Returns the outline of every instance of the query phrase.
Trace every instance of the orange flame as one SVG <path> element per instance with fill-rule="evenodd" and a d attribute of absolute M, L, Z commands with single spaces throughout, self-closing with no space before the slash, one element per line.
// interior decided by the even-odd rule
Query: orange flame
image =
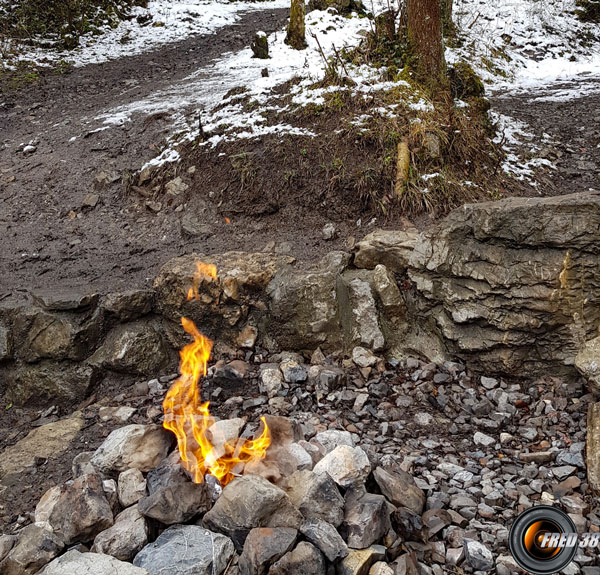
<path fill-rule="evenodd" d="M 227 442 L 222 445 L 213 445 L 209 439 L 207 432 L 215 422 L 209 411 L 209 402 L 201 403 L 199 384 L 200 378 L 206 376 L 208 362 L 212 350 L 213 342 L 198 331 L 194 323 L 185 317 L 181 319 L 184 331 L 193 337 L 193 342 L 185 346 L 180 352 L 180 376 L 173 384 L 166 395 L 163 404 L 165 417 L 163 425 L 177 436 L 179 453 L 184 467 L 192 474 L 194 483 L 203 483 L 206 473 L 213 474 L 224 486 L 242 472 L 246 464 L 263 459 L 271 442 L 270 432 L 265 420 L 261 418 L 263 429 L 261 434 L 253 440 L 241 438 L 234 443 Z M 192 293 L 192 298 L 196 294 L 200 278 L 207 276 L 216 279 L 216 267 L 198 263 Z"/>
<path fill-rule="evenodd" d="M 215 265 L 211 264 L 207 264 L 200 262 L 196 262 L 196 271 L 193 278 L 193 285 L 188 289 L 187 300 L 195 299 L 199 299 L 199 285 L 204 279 L 217 280 L 217 269 Z"/>

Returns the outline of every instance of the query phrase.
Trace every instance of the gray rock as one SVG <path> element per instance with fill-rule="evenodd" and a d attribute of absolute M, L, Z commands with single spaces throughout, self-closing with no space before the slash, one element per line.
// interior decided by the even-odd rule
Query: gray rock
<path fill-rule="evenodd" d="M 130 469 L 120 473 L 118 479 L 118 496 L 120 504 L 125 508 L 132 506 L 146 495 L 146 481 L 142 473 L 137 469 Z"/>
<path fill-rule="evenodd" d="M 283 528 L 255 528 L 250 531 L 244 545 L 243 552 L 239 560 L 239 565 L 242 575 L 266 575 L 271 565 L 293 549 L 298 533 L 297 529 Z"/>
<path fill-rule="evenodd" d="M 371 470 L 370 463 L 366 454 L 360 447 L 351 447 L 344 445 L 337 447 L 317 463 L 313 470 L 316 474 L 327 473 L 336 483 L 342 487 L 348 487 L 356 482 L 364 482 Z"/>
<path fill-rule="evenodd" d="M 131 561 L 135 556 L 148 542 L 148 528 L 145 519 L 136 506 L 126 509 L 116 516 L 114 525 L 108 529 L 98 534 L 94 540 L 92 552 L 110 555 L 122 561 Z"/>
<path fill-rule="evenodd" d="M 293 360 L 288 360 L 290 361 L 285 361 L 280 364 L 280 368 L 283 375 L 284 379 L 287 383 L 299 383 L 304 381 L 308 378 L 308 374 L 305 366 Z"/>
<path fill-rule="evenodd" d="M 368 235 L 355 246 L 354 265 L 359 268 L 374 269 L 377 265 L 382 264 L 394 273 L 401 274 L 405 273 L 415 244 L 418 238 L 416 231 L 387 230 L 376 230 Z"/>
<path fill-rule="evenodd" d="M 122 322 L 126 322 L 135 320 L 147 314 L 152 310 L 154 294 L 151 290 L 135 289 L 114 293 L 107 295 L 103 303 L 103 307 L 109 314 L 114 316 Z"/>
<path fill-rule="evenodd" d="M 0 535 L 0 562 L 5 558 L 17 542 L 19 538 L 15 535 Z"/>
<path fill-rule="evenodd" d="M 102 346 L 87 361 L 92 365 L 119 372 L 149 376 L 154 375 L 169 363 L 169 353 L 168 348 L 161 334 L 152 324 L 141 321 L 137 321 L 119 326 L 109 333 Z"/>
<path fill-rule="evenodd" d="M 350 447 L 354 447 L 354 442 L 352 438 L 352 434 L 350 432 L 346 431 L 330 429 L 317 433 L 315 437 L 310 441 L 315 441 L 324 447 L 326 453 L 329 453 L 342 444 Z"/>
<path fill-rule="evenodd" d="M 307 575 L 325 575 L 327 571 L 325 561 L 321 553 L 314 546 L 307 542 L 300 542 L 293 551 L 289 552 L 273 565 L 269 571 L 269 575 L 294 575 L 298 574 Z"/>
<path fill-rule="evenodd" d="M 105 473 L 126 471 L 131 468 L 146 472 L 156 467 L 166 456 L 174 440 L 174 436 L 161 427 L 154 425 L 147 425 L 133 424 L 112 431 L 96 451 L 90 461 L 93 466 L 99 470 Z"/>
<path fill-rule="evenodd" d="M 370 367 L 374 366 L 377 362 L 377 358 L 371 351 L 364 348 L 365 347 L 357 346 L 353 348 L 352 354 L 352 358 L 355 364 L 363 368 Z"/>
<path fill-rule="evenodd" d="M 494 560 L 492 552 L 484 545 L 472 539 L 464 539 L 464 548 L 466 560 L 471 567 L 477 571 L 490 571 L 494 566 Z"/>
<path fill-rule="evenodd" d="M 74 478 L 76 478 L 82 475 L 93 473 L 96 473 L 97 471 L 91 463 L 91 459 L 94 453 L 92 450 L 88 452 L 82 452 L 78 454 L 73 458 L 72 467 L 72 474 Z"/>
<path fill-rule="evenodd" d="M 113 525 L 113 512 L 104 490 L 102 479 L 99 475 L 89 474 L 77 478 L 70 484 L 63 486 L 61 493 L 51 511 L 48 520 L 54 531 L 60 534 L 68 546 L 79 541 L 83 543 L 93 540 L 97 534 Z"/>
<path fill-rule="evenodd" d="M 587 380 L 595 393 L 600 393 L 600 336 L 586 342 L 576 355 L 575 360 L 575 365 L 578 370 Z"/>
<path fill-rule="evenodd" d="M 349 547 L 355 549 L 364 549 L 381 540 L 391 527 L 390 514 L 393 509 L 382 495 L 368 493 L 361 487 L 349 489 L 345 496 L 345 509 L 344 520 L 340 529 L 344 535 Z"/>
<path fill-rule="evenodd" d="M 13 353 L 12 336 L 9 330 L 0 323 L 0 362 L 12 358 Z"/>
<path fill-rule="evenodd" d="M 379 467 L 373 472 L 373 476 L 384 496 L 396 507 L 406 507 L 416 513 L 421 515 L 425 502 L 425 494 L 415 483 L 412 477 L 407 473 L 399 469 L 394 471 Z"/>
<path fill-rule="evenodd" d="M 300 511 L 305 519 L 322 520 L 337 528 L 343 522 L 344 508 L 344 500 L 335 482 L 327 473 L 317 474 L 307 470 L 294 473 L 288 478 L 286 488 L 288 496 L 295 507 Z"/>
<path fill-rule="evenodd" d="M 334 526 L 321 520 L 310 519 L 305 521 L 300 528 L 300 532 L 305 536 L 307 540 L 318 548 L 330 562 L 334 563 L 339 560 L 347 556 L 349 552 L 348 547 Z"/>
<path fill-rule="evenodd" d="M 322 231 L 322 236 L 325 241 L 329 241 L 333 240 L 338 236 L 337 231 L 334 224 L 332 223 L 328 223 L 323 226 Z"/>
<path fill-rule="evenodd" d="M 261 370 L 261 380 L 259 388 L 260 391 L 267 394 L 269 398 L 276 397 L 283 385 L 283 376 L 279 368 L 272 368 L 268 369 Z"/>
<path fill-rule="evenodd" d="M 222 494 L 211 509 L 204 515 L 203 524 L 208 528 L 226 534 L 234 541 L 236 547 L 240 552 L 250 530 L 257 527 L 286 527 L 298 529 L 302 522 L 302 515 L 292 504 L 285 492 L 261 477 L 248 475 L 243 477 L 235 479 L 224 488 Z"/>
<path fill-rule="evenodd" d="M 41 525 L 33 524 L 27 526 L 20 532 L 18 540 L 10 550 L 5 559 L 0 562 L 0 572 L 4 575 L 32 575 L 37 572 L 63 551 L 65 544 L 63 538 Z"/>
<path fill-rule="evenodd" d="M 176 525 L 167 529 L 152 543 L 143 548 L 134 559 L 134 566 L 145 568 L 150 575 L 159 575 L 165 573 L 177 573 L 177 575 L 222 575 L 235 551 L 233 544 L 230 539 L 218 533 L 214 533 L 200 526 L 188 525 Z"/>
<path fill-rule="evenodd" d="M 149 571 L 118 560 L 108 555 L 93 553 L 81 552 L 74 549 L 50 562 L 46 567 L 39 575 L 85 575 L 89 574 L 98 575 L 149 575 Z"/>

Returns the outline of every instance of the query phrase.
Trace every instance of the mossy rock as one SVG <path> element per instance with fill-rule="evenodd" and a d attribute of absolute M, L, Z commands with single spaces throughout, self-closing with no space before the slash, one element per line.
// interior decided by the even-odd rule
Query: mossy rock
<path fill-rule="evenodd" d="M 484 85 L 481 79 L 467 62 L 458 62 L 448 69 L 448 73 L 451 85 L 452 94 L 455 99 L 459 99 L 482 98 L 485 93 Z"/>
<path fill-rule="evenodd" d="M 264 32 L 259 32 L 255 34 L 251 47 L 253 54 L 253 58 L 265 59 L 269 59 L 269 48 L 267 36 Z"/>
<path fill-rule="evenodd" d="M 576 12 L 581 21 L 587 22 L 591 22 L 600 23 L 600 0 L 577 0 L 578 9 Z"/>

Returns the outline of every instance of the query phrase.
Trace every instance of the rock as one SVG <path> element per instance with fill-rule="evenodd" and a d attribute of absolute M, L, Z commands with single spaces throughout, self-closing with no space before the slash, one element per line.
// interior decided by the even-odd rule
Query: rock
<path fill-rule="evenodd" d="M 131 468 L 137 469 L 143 472 L 147 472 L 156 467 L 166 456 L 173 442 L 173 437 L 168 431 L 156 425 L 132 424 L 112 431 L 96 451 L 91 460 L 92 465 L 101 472 L 111 473 L 125 471 Z"/>
<path fill-rule="evenodd" d="M 398 558 L 396 562 L 395 575 L 420 575 L 422 571 L 421 572 L 420 566 L 414 554 L 410 554 L 406 553 Z"/>
<path fill-rule="evenodd" d="M 214 234 L 214 229 L 212 225 L 206 222 L 206 219 L 195 211 L 186 210 L 181 219 L 180 223 L 182 235 L 198 238 L 208 238 Z"/>
<path fill-rule="evenodd" d="M 239 560 L 240 571 L 245 575 L 267 575 L 270 566 L 293 548 L 297 538 L 298 532 L 296 529 L 284 528 L 255 528 L 250 531 L 244 545 L 243 552 Z"/>
<path fill-rule="evenodd" d="M 109 315 L 115 316 L 120 322 L 127 322 L 135 320 L 146 315 L 152 310 L 154 298 L 154 293 L 150 290 L 134 289 L 121 292 L 113 293 L 107 295 L 103 303 L 103 307 Z"/>
<path fill-rule="evenodd" d="M 484 447 L 489 447 L 493 446 L 497 442 L 494 438 L 482 433 L 478 431 L 476 431 L 473 438 L 475 444 L 480 445 Z"/>
<path fill-rule="evenodd" d="M 325 241 L 330 241 L 336 239 L 336 238 L 338 234 L 334 224 L 330 223 L 326 223 L 328 224 L 325 224 L 322 230 L 322 236 Z"/>
<path fill-rule="evenodd" d="M 354 256 L 354 265 L 359 268 L 374 269 L 378 264 L 382 264 L 388 269 L 394 273 L 403 275 L 406 271 L 409 259 L 418 238 L 417 231 L 383 230 L 376 230 L 357 243 Z"/>
<path fill-rule="evenodd" d="M 280 475 L 286 477 L 291 475 L 297 471 L 313 469 L 313 461 L 311 456 L 299 443 L 290 443 L 268 450 L 266 457 L 263 461 L 267 464 L 274 463 Z"/>
<path fill-rule="evenodd" d="M 216 422 L 207 429 L 207 437 L 213 446 L 220 447 L 228 443 L 235 443 L 241 435 L 242 431 L 246 424 L 245 420 L 241 418 L 232 418 L 234 419 L 221 420 Z"/>
<path fill-rule="evenodd" d="M 113 525 L 113 512 L 105 494 L 101 477 L 94 474 L 89 474 L 77 478 L 70 484 L 63 486 L 60 496 L 53 507 L 48 518 L 48 522 L 57 533 L 61 534 L 66 544 L 70 545 L 77 542 L 87 542 L 92 540 L 97 534 Z"/>
<path fill-rule="evenodd" d="M 378 562 L 373 565 L 369 571 L 369 575 L 394 575 L 395 573 L 394 569 L 386 563 L 382 562 Z"/>
<path fill-rule="evenodd" d="M 357 550 L 350 549 L 348 556 L 341 561 L 337 566 L 336 571 L 336 575 L 368 575 L 371 567 L 374 563 L 385 559 L 386 553 L 385 547 L 377 545 L 367 549 Z"/>
<path fill-rule="evenodd" d="M 200 526 L 188 525 L 175 525 L 166 530 L 152 543 L 146 546 L 134 559 L 134 566 L 145 568 L 150 575 L 159 575 L 165 573 L 175 573 L 179 575 L 222 575 L 234 553 L 234 546 L 230 539 L 218 533 L 214 533 Z"/>
<path fill-rule="evenodd" d="M 21 472 L 35 464 L 36 457 L 50 459 L 56 458 L 69 449 L 71 441 L 75 438 L 82 428 L 84 423 L 82 416 L 79 412 L 75 412 L 70 418 L 59 420 L 39 427 L 30 431 L 28 435 L 0 453 L 0 479 L 8 475 Z"/>
<path fill-rule="evenodd" d="M 344 520 L 340 529 L 344 535 L 349 547 L 353 549 L 364 549 L 379 541 L 391 529 L 390 513 L 393 509 L 383 496 L 369 493 L 368 494 L 362 486 L 356 489 L 349 489 L 345 497 L 345 511 Z"/>
<path fill-rule="evenodd" d="M 80 312 L 88 310 L 95 307 L 99 299 L 98 293 L 91 293 L 86 291 L 53 289 L 39 290 L 32 294 L 35 302 L 42 306 L 45 310 L 55 312 L 69 311 L 70 312 Z"/>
<path fill-rule="evenodd" d="M 174 196 L 180 195 L 189 189 L 189 185 L 184 182 L 181 177 L 177 177 L 169 182 L 165 185 L 165 190 L 167 194 Z"/>
<path fill-rule="evenodd" d="M 280 368 L 283 375 L 284 379 L 287 383 L 298 383 L 303 382 L 307 379 L 308 375 L 306 368 L 301 364 L 293 360 L 288 360 L 290 361 L 285 361 L 280 364 Z"/>
<path fill-rule="evenodd" d="M 476 571 L 490 571 L 494 566 L 494 560 L 492 552 L 485 546 L 477 541 L 470 539 L 464 539 L 464 550 L 467 563 Z"/>
<path fill-rule="evenodd" d="M 270 315 L 267 330 L 283 349 L 313 349 L 320 346 L 324 352 L 329 352 L 342 347 L 342 331 L 338 320 L 337 277 L 347 264 L 348 258 L 346 254 L 334 252 L 322 259 L 313 269 L 296 270 L 290 267 L 282 269 L 273 279 L 267 288 L 267 294 L 270 299 Z"/>
<path fill-rule="evenodd" d="M 318 548 L 330 562 L 334 563 L 339 560 L 347 556 L 349 552 L 348 547 L 334 526 L 321 520 L 310 519 L 305 521 L 300 528 L 300 532 L 305 536 L 307 540 Z"/>
<path fill-rule="evenodd" d="M 415 483 L 412 477 L 407 473 L 399 469 L 394 471 L 386 470 L 382 467 L 377 467 L 373 473 L 373 476 L 384 496 L 396 507 L 405 507 L 418 514 L 422 514 L 425 503 L 425 494 Z"/>
<path fill-rule="evenodd" d="M 21 365 L 17 364 L 8 366 L 5 370 L 6 392 L 7 399 L 15 405 L 20 406 L 41 406 L 45 408 L 49 405 L 67 405 L 71 406 L 85 399 L 100 379 L 100 373 L 90 366 L 45 360 L 35 364 Z"/>
<path fill-rule="evenodd" d="M 587 467 L 587 477 L 590 488 L 596 493 L 600 493 L 600 403 L 595 403 L 589 406 L 587 417 L 586 461 Z"/>
<path fill-rule="evenodd" d="M 591 191 L 549 198 L 509 198 L 499 201 L 466 205 L 452 212 L 438 228 L 418 238 L 409 260 L 408 274 L 419 296 L 415 302 L 416 317 L 422 322 L 425 316 L 434 328 L 435 335 L 448 347 L 450 354 L 467 360 L 471 367 L 489 375 L 502 374 L 525 378 L 551 372 L 556 376 L 577 377 L 576 358 L 581 353 L 579 363 L 585 372 L 588 352 L 595 344 L 581 345 L 582 340 L 597 336 L 597 327 L 600 322 L 600 290 L 590 289 L 598 279 L 597 252 L 600 212 L 600 193 Z"/>
<path fill-rule="evenodd" d="M 338 292 L 339 312 L 347 346 L 361 346 L 377 352 L 385 348 L 385 338 L 379 323 L 379 315 L 371 286 L 372 276 L 369 272 L 365 273 L 361 270 L 349 270 L 340 276 L 338 283 Z"/>
<path fill-rule="evenodd" d="M 298 529 L 302 521 L 302 517 L 300 513 L 293 505 L 285 492 L 259 476 L 247 475 L 232 481 L 227 485 L 213 507 L 204 515 L 203 524 L 208 528 L 226 534 L 232 539 L 238 550 L 242 549 L 246 538 L 251 529 L 258 527 L 286 527 Z"/>
<path fill-rule="evenodd" d="M 314 546 L 307 542 L 300 542 L 293 551 L 289 552 L 273 565 L 267 575 L 294 575 L 298 574 L 307 575 L 326 575 L 327 571 L 325 561 L 322 555 Z"/>
<path fill-rule="evenodd" d="M 48 522 L 51 514 L 62 493 L 62 486 L 54 486 L 45 492 L 37 504 L 35 511 L 35 523 L 44 523 Z"/>
<path fill-rule="evenodd" d="M 270 399 L 277 396 L 283 385 L 283 376 L 279 368 L 268 368 L 261 371 L 261 382 L 259 386 L 260 391 L 267 394 Z"/>
<path fill-rule="evenodd" d="M 59 554 L 64 549 L 65 543 L 61 537 L 42 525 L 32 524 L 27 526 L 20 532 L 18 540 L 11 549 L 6 557 L 0 564 L 0 572 L 4 575 L 32 575 L 36 573 Z"/>
<path fill-rule="evenodd" d="M 145 519 L 136 506 L 126 509 L 116 516 L 115 521 L 113 526 L 97 535 L 91 550 L 92 552 L 108 554 L 122 561 L 131 561 L 134 557 L 148 542 L 148 528 Z"/>
<path fill-rule="evenodd" d="M 149 571 L 133 566 L 129 563 L 120 561 L 108 555 L 93 553 L 82 553 L 77 550 L 73 549 L 50 563 L 46 567 L 39 575 L 130 575 L 149 575 Z"/>
<path fill-rule="evenodd" d="M 237 345 L 242 348 L 249 349 L 253 349 L 255 345 L 258 338 L 258 331 L 256 327 L 252 325 L 247 324 L 240 333 L 236 339 Z"/>
<path fill-rule="evenodd" d="M 18 537 L 14 535 L 0 535 L 0 565 L 2 561 L 8 554 L 17 542 L 18 541 Z"/>
<path fill-rule="evenodd" d="M 132 506 L 146 495 L 146 481 L 141 472 L 137 469 L 130 469 L 120 473 L 118 479 L 118 496 L 120 504 L 125 508 Z"/>
<path fill-rule="evenodd" d="M 307 520 L 322 520 L 337 528 L 343 522 L 344 506 L 344 501 L 335 482 L 327 473 L 318 474 L 304 469 L 295 473 L 288 478 L 286 488 L 288 496 L 293 504 Z"/>
<path fill-rule="evenodd" d="M 139 501 L 138 508 L 143 515 L 159 521 L 166 525 L 186 522 L 207 511 L 211 505 L 211 497 L 206 483 L 198 484 L 193 483 L 186 477 L 177 474 L 168 484 L 150 488 L 150 494 Z"/>
<path fill-rule="evenodd" d="M 168 349 L 160 333 L 151 324 L 138 321 L 118 326 L 109 333 L 103 345 L 87 360 L 92 365 L 119 372 L 150 376 L 155 374 L 167 365 L 169 361 L 169 354 Z"/>
<path fill-rule="evenodd" d="M 74 458 L 72 464 L 72 473 L 74 479 L 82 475 L 93 473 L 96 473 L 97 471 L 91 463 L 91 459 L 95 453 L 90 451 L 91 452 L 82 452 L 77 454 Z"/>
<path fill-rule="evenodd" d="M 366 453 L 359 447 L 351 447 L 344 445 L 337 447 L 317 463 L 313 470 L 317 474 L 328 473 L 335 482 L 342 487 L 346 488 L 356 482 L 364 482 L 371 470 L 371 467 Z"/>
<path fill-rule="evenodd" d="M 99 412 L 99 416 L 102 421 L 107 421 L 112 420 L 122 424 L 127 423 L 135 413 L 136 409 L 132 407 L 125 406 L 117 407 L 110 407 L 106 406 L 100 408 Z"/>
<path fill-rule="evenodd" d="M 277 446 L 297 442 L 304 439 L 304 435 L 301 427 L 299 423 L 286 417 L 270 415 L 268 414 L 263 416 L 271 434 L 272 445 Z"/>
<path fill-rule="evenodd" d="M 354 447 L 354 442 L 351 433 L 346 431 L 330 429 L 317 433 L 312 441 L 315 441 L 325 448 L 325 453 L 329 453 L 342 444 L 350 447 Z"/>
<path fill-rule="evenodd" d="M 88 193 L 84 198 L 82 204 L 82 208 L 95 208 L 98 203 L 99 199 L 99 195 L 94 193 Z"/>
<path fill-rule="evenodd" d="M 265 59 L 269 59 L 269 49 L 267 36 L 264 32 L 260 31 L 255 34 L 251 44 L 251 48 L 253 53 L 253 58 Z"/>
<path fill-rule="evenodd" d="M 371 351 L 359 346 L 358 346 L 353 349 L 352 354 L 352 358 L 355 364 L 362 368 L 373 367 L 377 362 L 377 358 Z"/>
<path fill-rule="evenodd" d="M 600 394 L 600 336 L 586 342 L 577 354 L 575 358 L 575 366 L 584 377 L 586 378 L 592 389 L 596 394 Z"/>
<path fill-rule="evenodd" d="M 394 511 L 391 517 L 393 527 L 396 532 L 403 540 L 412 541 L 421 541 L 425 540 L 425 535 L 421 516 L 406 508 L 401 507 Z"/>
<path fill-rule="evenodd" d="M 0 324 L 0 362 L 12 358 L 13 352 L 13 348 L 12 337 L 11 333 L 7 328 Z"/>

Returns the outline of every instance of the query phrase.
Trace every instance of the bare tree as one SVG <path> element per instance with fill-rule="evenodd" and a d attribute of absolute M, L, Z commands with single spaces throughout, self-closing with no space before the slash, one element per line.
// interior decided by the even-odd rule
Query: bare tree
<path fill-rule="evenodd" d="M 411 55 L 415 63 L 415 68 L 420 79 L 423 83 L 432 87 L 443 87 L 446 83 L 446 69 L 442 33 L 441 5 L 440 0 L 406 0 L 406 20 L 408 39 Z"/>
<path fill-rule="evenodd" d="M 288 26 L 285 42 L 293 48 L 299 50 L 306 48 L 305 29 L 305 0 L 291 0 L 290 20 Z"/>

